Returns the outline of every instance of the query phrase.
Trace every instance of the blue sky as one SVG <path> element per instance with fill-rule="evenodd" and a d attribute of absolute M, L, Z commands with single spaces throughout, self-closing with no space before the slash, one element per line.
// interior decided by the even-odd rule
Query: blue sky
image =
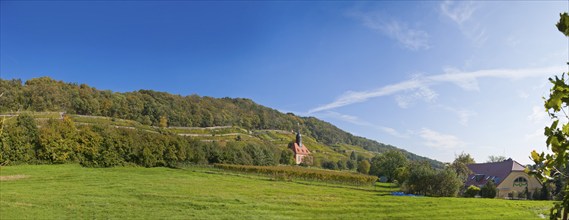
<path fill-rule="evenodd" d="M 542 97 L 548 94 L 547 78 L 567 70 L 568 42 L 554 27 L 560 12 L 568 10 L 568 2 L 470 2 L 466 1 L 390 2 L 247 2 L 133 1 L 120 2 L 104 1 L 1 1 L 0 6 L 0 77 L 27 79 L 44 76 L 69 82 L 85 83 L 100 89 L 125 92 L 141 89 L 150 89 L 184 95 L 196 94 L 217 97 L 245 97 L 272 108 L 305 116 L 315 116 L 352 133 L 399 147 L 418 154 L 444 161 L 452 161 L 455 155 L 463 152 L 470 153 L 479 162 L 484 162 L 489 155 L 503 155 L 527 164 L 530 150 L 545 150 L 543 128 L 549 121 L 543 107 Z"/>

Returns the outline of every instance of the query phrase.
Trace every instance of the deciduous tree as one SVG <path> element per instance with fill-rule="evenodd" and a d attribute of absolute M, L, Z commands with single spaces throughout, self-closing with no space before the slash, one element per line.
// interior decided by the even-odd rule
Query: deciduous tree
<path fill-rule="evenodd" d="M 395 178 L 396 170 L 401 167 L 405 167 L 407 165 L 408 161 L 404 154 L 400 151 L 395 150 L 391 150 L 382 154 L 375 156 L 371 161 L 370 175 L 384 176 L 387 178 L 388 182 L 392 182 Z"/>
<path fill-rule="evenodd" d="M 498 156 L 491 155 L 487 158 L 489 159 L 485 162 L 491 163 L 496 162 L 501 162 L 506 160 L 506 157 L 502 156 Z"/>
<path fill-rule="evenodd" d="M 368 160 L 363 160 L 358 164 L 357 171 L 364 174 L 368 174 L 370 169 L 370 164 Z"/>

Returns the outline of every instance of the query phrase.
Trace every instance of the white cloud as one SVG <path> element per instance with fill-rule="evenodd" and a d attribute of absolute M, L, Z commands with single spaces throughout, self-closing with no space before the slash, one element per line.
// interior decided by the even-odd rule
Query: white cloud
<path fill-rule="evenodd" d="M 533 106 L 532 109 L 532 113 L 527 117 L 528 119 L 529 120 L 535 124 L 543 124 L 547 121 L 548 117 L 548 115 L 543 106 Z"/>
<path fill-rule="evenodd" d="M 529 94 L 527 92 L 519 90 L 518 92 L 518 96 L 523 99 L 527 99 L 529 96 Z"/>
<path fill-rule="evenodd" d="M 507 45 L 513 48 L 515 48 L 521 43 L 521 39 L 520 41 L 519 37 L 514 36 L 510 36 L 506 38 L 505 41 Z"/>
<path fill-rule="evenodd" d="M 403 134 L 392 128 L 388 127 L 379 126 L 378 129 L 382 130 L 382 131 L 395 137 L 404 138 L 408 138 L 409 136 L 405 134 Z"/>
<path fill-rule="evenodd" d="M 426 141 L 425 144 L 426 146 L 441 150 L 445 150 L 454 149 L 462 147 L 466 145 L 465 142 L 464 142 L 455 136 L 447 134 L 443 134 L 426 128 L 423 128 L 419 133 L 420 137 L 424 139 Z"/>
<path fill-rule="evenodd" d="M 440 6 L 442 13 L 451 19 L 458 24 L 461 25 L 466 21 L 469 20 L 476 9 L 473 4 L 473 2 L 465 2 L 457 3 L 450 1 L 443 1 Z"/>
<path fill-rule="evenodd" d="M 459 118 L 459 123 L 464 126 L 467 126 L 469 122 L 469 120 L 472 116 L 476 116 L 477 114 L 476 112 L 468 110 L 458 110 L 456 112 Z"/>
<path fill-rule="evenodd" d="M 477 112 L 471 110 L 465 109 L 458 109 L 451 107 L 443 105 L 437 105 L 436 107 L 443 109 L 452 113 L 456 115 L 457 116 L 459 120 L 458 121 L 460 125 L 467 126 L 470 120 L 470 118 L 477 115 Z"/>
<path fill-rule="evenodd" d="M 452 21 L 457 24 L 462 34 L 464 35 L 478 45 L 482 45 L 487 39 L 486 33 L 486 29 L 472 19 L 473 16 L 479 5 L 471 1 L 463 1 L 459 2 L 449 1 L 445 1 L 440 4 L 440 8 L 441 14 L 447 17 Z"/>
<path fill-rule="evenodd" d="M 429 36 L 426 31 L 412 29 L 408 27 L 405 23 L 403 23 L 396 21 L 392 21 L 384 24 L 380 29 L 382 32 L 391 38 L 395 39 L 408 49 L 414 50 L 425 49 L 431 48 L 428 42 Z"/>
<path fill-rule="evenodd" d="M 351 91 L 347 91 L 333 102 L 310 110 L 308 113 L 320 112 L 321 111 L 333 109 L 344 106 L 366 101 L 371 98 L 384 96 L 407 90 L 417 89 L 421 84 L 421 82 L 415 80 L 411 80 L 395 84 L 386 86 L 370 91 L 357 92 Z"/>
<path fill-rule="evenodd" d="M 461 71 L 457 69 L 447 67 L 442 70 L 444 70 L 444 74 L 442 74 L 435 78 L 442 81 L 447 81 L 452 82 L 458 86 L 466 90 L 473 91 L 477 91 L 479 90 L 479 86 L 476 77 L 477 76 L 473 74 L 469 75 L 461 75 Z"/>
<path fill-rule="evenodd" d="M 309 114 L 322 111 L 329 110 L 357 103 L 364 102 L 372 98 L 393 95 L 404 92 L 416 92 L 425 94 L 425 100 L 433 100 L 437 97 L 436 93 L 431 88 L 437 84 L 448 83 L 454 84 L 465 90 L 478 90 L 478 79 L 483 78 L 497 78 L 514 80 L 526 78 L 551 76 L 551 74 L 565 71 L 566 66 L 553 66 L 551 67 L 520 69 L 494 69 L 465 72 L 458 72 L 450 73 L 446 72 L 442 74 L 436 75 L 416 77 L 412 79 L 398 83 L 384 86 L 373 90 L 355 92 L 353 91 L 348 91 L 343 94 L 334 101 L 330 103 L 319 106 L 308 111 Z M 398 102 L 402 102 L 405 107 L 405 99 L 401 98 Z M 426 91 L 432 91 L 432 93 L 420 91 L 426 88 L 430 88 Z"/>
<path fill-rule="evenodd" d="M 373 30 L 380 32 L 388 37 L 398 41 L 401 45 L 408 49 L 413 50 L 428 49 L 430 48 L 429 39 L 429 34 L 425 31 L 417 29 L 411 28 L 405 23 L 394 19 L 389 19 L 385 17 L 378 13 L 368 13 L 357 11 L 353 11 L 348 14 L 352 17 L 356 18 L 361 21 L 363 25 Z"/>
<path fill-rule="evenodd" d="M 396 96 L 396 101 L 399 107 L 403 108 L 407 108 L 417 100 L 422 100 L 426 102 L 434 102 L 438 94 L 427 86 L 422 86 L 424 87 L 420 87 L 410 94 L 400 95 Z"/>
<path fill-rule="evenodd" d="M 542 142 L 545 136 L 544 133 L 544 128 L 538 128 L 540 129 L 536 129 L 533 133 L 529 134 L 526 134 L 524 137 L 525 141 L 528 141 L 540 138 L 542 138 L 538 141 Z"/>
<path fill-rule="evenodd" d="M 332 118 L 343 121 L 358 125 L 368 126 L 372 124 L 371 123 L 361 120 L 356 116 L 338 113 L 339 112 L 330 111 L 328 111 L 322 116 Z"/>
<path fill-rule="evenodd" d="M 350 123 L 357 125 L 369 127 L 380 131 L 388 134 L 395 137 L 402 138 L 408 138 L 408 134 L 403 134 L 399 132 L 395 129 L 388 127 L 376 125 L 366 121 L 362 120 L 356 116 L 338 113 L 338 112 L 331 111 L 327 111 L 326 113 L 321 116 L 326 117 L 332 118 Z"/>

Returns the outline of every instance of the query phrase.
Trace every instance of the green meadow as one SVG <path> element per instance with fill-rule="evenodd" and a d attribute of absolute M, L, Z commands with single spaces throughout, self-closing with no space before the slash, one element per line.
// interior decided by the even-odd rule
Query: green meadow
<path fill-rule="evenodd" d="M 128 167 L 102 168 L 84 168 L 78 165 L 20 165 L 0 168 L 0 219 L 369 219 L 538 219 L 548 212 L 551 201 L 519 201 L 496 199 L 408 197 L 391 196 L 389 192 L 397 189 L 389 185 L 379 185 L 368 187 L 358 187 L 316 182 L 296 181 L 277 181 L 263 176 L 239 174 L 206 167 L 190 167 L 181 169 Z"/>

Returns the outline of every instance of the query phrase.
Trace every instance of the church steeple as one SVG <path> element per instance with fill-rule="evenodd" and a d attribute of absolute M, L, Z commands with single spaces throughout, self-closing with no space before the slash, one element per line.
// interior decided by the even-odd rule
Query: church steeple
<path fill-rule="evenodd" d="M 300 131 L 300 126 L 299 126 L 296 137 L 296 142 L 300 148 L 301 146 L 302 148 L 302 139 Z"/>

